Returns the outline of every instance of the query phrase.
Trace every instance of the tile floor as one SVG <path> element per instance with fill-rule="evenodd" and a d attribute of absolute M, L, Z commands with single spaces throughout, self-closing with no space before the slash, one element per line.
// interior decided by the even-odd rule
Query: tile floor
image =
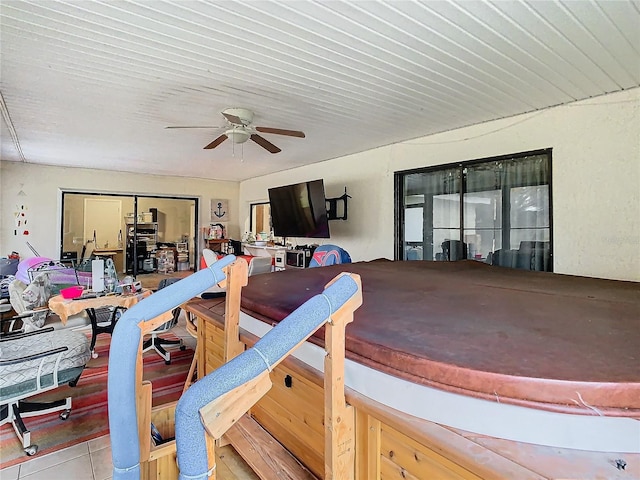
<path fill-rule="evenodd" d="M 112 479 L 112 467 L 110 437 L 107 435 L 69 448 L 27 461 L 17 465 L 0 470 L 0 479 L 5 480 L 106 480 Z"/>
<path fill-rule="evenodd" d="M 46 455 L 32 459 L 17 465 L 0 470 L 0 480 L 110 480 L 112 476 L 112 464 L 110 439 L 108 435 Z M 195 349 L 195 339 L 186 331 L 184 311 L 177 326 L 171 332 L 183 339 L 185 346 Z"/>

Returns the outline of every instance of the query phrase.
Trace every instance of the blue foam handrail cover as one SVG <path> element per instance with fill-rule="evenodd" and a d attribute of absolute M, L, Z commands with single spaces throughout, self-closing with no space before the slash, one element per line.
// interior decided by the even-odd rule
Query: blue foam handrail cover
<path fill-rule="evenodd" d="M 322 293 L 311 298 L 279 323 L 259 340 L 255 345 L 194 384 L 181 396 L 176 407 L 175 418 L 175 427 L 178 465 L 180 470 L 180 480 L 206 479 L 208 466 L 204 427 L 200 419 L 199 410 L 213 400 L 256 377 L 281 361 L 289 351 L 330 319 L 331 314 L 335 312 L 358 291 L 358 286 L 352 277 L 346 275 L 337 279 Z"/>
<path fill-rule="evenodd" d="M 118 321 L 114 329 L 111 342 L 108 369 L 108 408 L 113 467 L 113 480 L 140 480 L 140 452 L 138 430 L 138 419 L 136 409 L 135 375 L 138 350 L 141 334 L 138 323 L 152 319 L 181 305 L 226 278 L 222 269 L 235 261 L 235 256 L 227 255 L 209 267 L 201 270 L 152 294 L 127 310 Z"/>

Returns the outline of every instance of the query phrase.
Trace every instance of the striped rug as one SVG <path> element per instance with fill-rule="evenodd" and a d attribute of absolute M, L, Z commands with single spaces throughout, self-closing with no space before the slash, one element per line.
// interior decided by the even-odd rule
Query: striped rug
<path fill-rule="evenodd" d="M 110 336 L 106 335 L 99 335 L 96 349 L 99 357 L 89 361 L 76 387 L 64 386 L 29 399 L 44 401 L 72 397 L 72 409 L 69 418 L 63 422 L 59 417 L 59 412 L 25 419 L 25 424 L 31 432 L 31 441 L 39 446 L 38 453 L 31 458 L 25 454 L 19 440 L 10 424 L 0 427 L 0 468 L 4 468 L 108 434 L 107 385 L 107 372 Z M 189 349 L 182 351 L 176 348 L 171 348 L 171 364 L 167 366 L 162 358 L 153 351 L 144 353 L 144 379 L 153 382 L 153 406 L 177 400 L 181 394 L 194 352 Z M 170 339 L 172 335 L 162 335 Z"/>

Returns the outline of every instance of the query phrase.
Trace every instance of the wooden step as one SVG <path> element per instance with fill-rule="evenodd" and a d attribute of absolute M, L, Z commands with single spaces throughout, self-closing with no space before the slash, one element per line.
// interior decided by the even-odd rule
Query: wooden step
<path fill-rule="evenodd" d="M 243 417 L 226 432 L 225 437 L 257 475 L 264 480 L 319 480 L 306 468 L 287 450 L 254 420 L 246 413 Z"/>

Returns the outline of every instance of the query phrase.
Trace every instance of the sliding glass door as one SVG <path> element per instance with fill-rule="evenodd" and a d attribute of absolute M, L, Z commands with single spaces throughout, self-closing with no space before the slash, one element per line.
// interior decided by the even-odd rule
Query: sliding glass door
<path fill-rule="evenodd" d="M 154 196 L 107 194 L 87 192 L 62 192 L 62 209 L 60 259 L 77 264 L 96 256 L 107 257 L 113 260 L 118 273 L 135 275 L 151 272 L 195 269 L 195 261 L 198 257 L 196 235 L 198 228 L 198 199 Z"/>
<path fill-rule="evenodd" d="M 490 159 L 473 161 L 452 165 L 396 173 L 397 223 L 397 259 L 448 261 L 470 259 L 513 268 L 552 271 L 551 184 L 551 150 L 546 150 Z"/>

